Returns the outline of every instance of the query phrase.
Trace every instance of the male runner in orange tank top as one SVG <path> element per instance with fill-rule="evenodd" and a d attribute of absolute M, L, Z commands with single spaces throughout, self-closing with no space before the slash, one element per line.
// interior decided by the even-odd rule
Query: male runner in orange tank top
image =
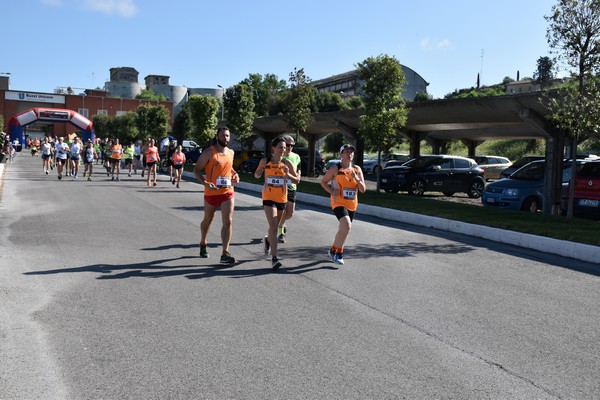
<path fill-rule="evenodd" d="M 207 236 L 217 208 L 221 207 L 222 223 L 221 236 L 223 247 L 220 262 L 224 264 L 233 264 L 236 260 L 229 254 L 229 246 L 232 236 L 232 225 L 234 206 L 234 193 L 233 184 L 239 183 L 239 176 L 233 168 L 234 151 L 227 147 L 230 140 L 230 133 L 228 127 L 221 127 L 217 129 L 216 143 L 203 151 L 200 156 L 194 169 L 195 176 L 204 187 L 204 218 L 201 224 L 200 257 L 208 258 L 207 245 Z"/>

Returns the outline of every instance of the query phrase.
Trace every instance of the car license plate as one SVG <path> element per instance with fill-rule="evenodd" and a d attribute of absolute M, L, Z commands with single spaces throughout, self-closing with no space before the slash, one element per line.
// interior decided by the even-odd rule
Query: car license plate
<path fill-rule="evenodd" d="M 487 198 L 486 201 L 488 203 L 495 203 L 495 198 Z"/>
<path fill-rule="evenodd" d="M 387 179 L 383 178 L 381 179 L 381 183 L 387 183 Z"/>
<path fill-rule="evenodd" d="M 600 201 L 599 200 L 585 199 L 579 199 L 578 204 L 579 206 L 588 207 L 599 207 L 600 203 Z"/>

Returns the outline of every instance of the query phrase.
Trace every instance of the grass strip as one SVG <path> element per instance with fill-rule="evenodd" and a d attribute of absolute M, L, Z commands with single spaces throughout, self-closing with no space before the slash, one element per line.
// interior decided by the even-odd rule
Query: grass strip
<path fill-rule="evenodd" d="M 367 190 L 364 194 L 360 194 L 358 202 L 365 204 L 437 217 L 497 228 L 591 245 L 600 246 L 600 222 L 588 219 L 576 218 L 569 219 L 563 216 L 554 216 L 510 210 L 505 210 L 458 203 L 441 201 L 420 197 L 412 196 L 403 193 L 397 194 L 391 194 Z M 299 192 L 326 197 L 329 196 L 318 183 L 303 181 L 299 187 Z M 252 174 L 241 174 L 242 181 L 262 185 L 264 180 L 254 178 Z"/>

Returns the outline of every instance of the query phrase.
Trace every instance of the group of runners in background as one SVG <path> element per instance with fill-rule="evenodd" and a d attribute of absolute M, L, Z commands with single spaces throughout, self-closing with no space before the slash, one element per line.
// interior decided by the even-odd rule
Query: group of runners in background
<path fill-rule="evenodd" d="M 46 175 L 56 167 L 59 181 L 64 176 L 70 176 L 74 180 L 79 178 L 80 164 L 84 167 L 83 175 L 88 181 L 92 181 L 93 165 L 102 165 L 111 181 L 120 181 L 122 163 L 129 178 L 136 174 L 140 168 L 142 178 L 147 175 L 147 186 L 157 186 L 157 166 L 160 161 L 160 155 L 154 139 L 148 138 L 144 144 L 140 139 L 136 143 L 132 142 L 125 146 L 120 143 L 118 138 L 111 139 L 107 138 L 93 142 L 89 140 L 84 143 L 79 137 L 74 136 L 67 139 L 60 137 L 55 138 L 45 137 L 39 144 L 35 141 L 31 143 L 32 156 L 41 156 L 43 164 L 43 170 Z M 179 188 L 186 159 L 181 146 L 177 146 L 172 139 L 165 150 L 171 183 Z"/>
<path fill-rule="evenodd" d="M 89 140 L 84 143 L 76 136 L 67 143 L 63 137 L 53 139 L 46 136 L 32 155 L 41 154 L 45 175 L 56 166 L 59 180 L 65 175 L 78 179 L 80 162 L 84 165 L 83 177 L 91 180 L 94 164 L 103 166 L 112 181 L 119 181 L 122 160 L 130 178 L 140 167 L 142 179 L 145 174 L 147 186 L 157 186 L 157 165 L 161 159 L 155 140 L 151 138 L 122 147 L 118 139 L 102 139 L 95 143 Z M 283 267 L 277 253 L 278 244 L 286 242 L 287 222 L 294 216 L 297 187 L 301 178 L 301 157 L 292 151 L 296 141 L 291 135 L 284 134 L 272 139 L 270 157 L 262 159 L 253 174 L 258 179 L 264 176 L 261 194 L 263 208 L 267 222 L 267 233 L 263 239 L 264 253 L 271 256 L 271 267 L 275 270 Z M 220 262 L 224 264 L 235 264 L 235 259 L 230 252 L 234 206 L 234 185 L 240 182 L 240 177 L 233 167 L 234 151 L 229 148 L 230 134 L 228 127 L 219 127 L 211 146 L 202 152 L 194 168 L 194 175 L 204 187 L 204 216 L 200 226 L 200 257 L 208 258 L 208 233 L 217 210 L 221 209 L 222 223 L 221 232 L 222 250 Z M 344 264 L 343 251 L 358 205 L 358 193 L 364 193 L 366 189 L 363 173 L 360 167 L 353 164 L 355 146 L 346 143 L 340 149 L 340 162 L 329 168 L 320 183 L 324 190 L 329 193 L 332 210 L 338 221 L 338 229 L 328 253 L 329 260 L 337 264 Z M 181 146 L 170 141 L 164 152 L 169 168 L 170 182 L 179 188 L 186 159 Z"/>

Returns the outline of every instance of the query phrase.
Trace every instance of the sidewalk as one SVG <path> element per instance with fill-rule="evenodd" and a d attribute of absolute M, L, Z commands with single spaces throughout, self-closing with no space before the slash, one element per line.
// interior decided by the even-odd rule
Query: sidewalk
<path fill-rule="evenodd" d="M 387 220 L 473 236 L 497 242 L 516 246 L 597 264 L 600 259 L 600 246 L 594 246 L 528 234 L 456 221 L 446 219 L 362 204 L 359 207 L 359 213 Z M 325 207 L 330 207 L 329 198 L 298 192 L 296 198 L 298 202 L 313 204 Z M 241 182 L 235 186 L 248 191 L 260 192 L 261 185 Z M 184 171 L 184 177 L 195 180 L 193 173 Z"/>

